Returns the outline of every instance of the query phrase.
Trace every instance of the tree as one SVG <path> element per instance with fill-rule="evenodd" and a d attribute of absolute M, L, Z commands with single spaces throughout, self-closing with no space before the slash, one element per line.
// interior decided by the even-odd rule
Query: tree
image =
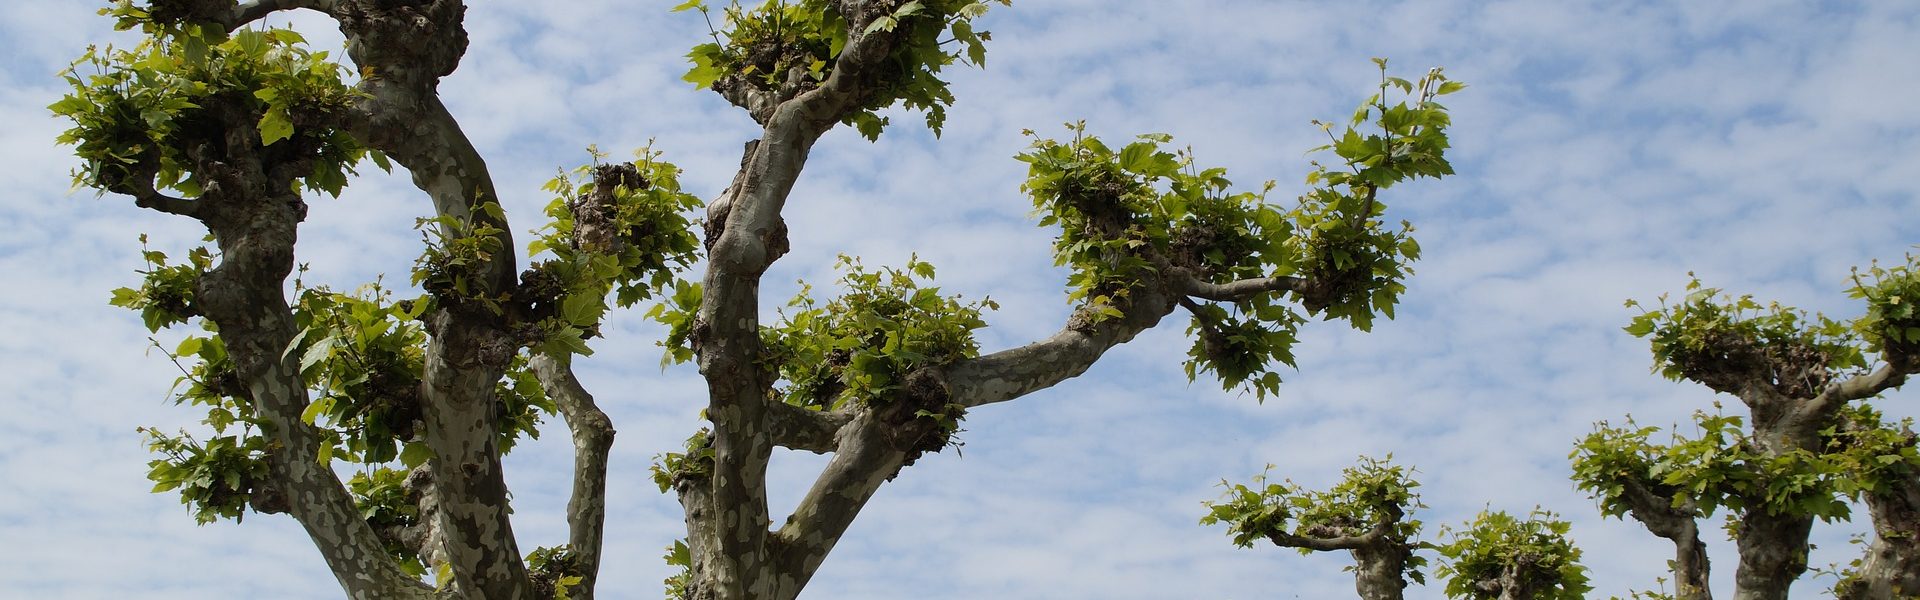
<path fill-rule="evenodd" d="M 1409 582 L 1424 584 L 1425 578 L 1420 569 L 1427 561 L 1415 553 L 1421 522 L 1408 519 L 1408 511 L 1420 506 L 1413 490 L 1419 484 L 1409 478 L 1406 468 L 1389 464 L 1386 460 L 1363 458 L 1357 466 L 1344 469 L 1342 480 L 1326 492 L 1308 491 L 1290 481 L 1274 484 L 1263 475 L 1255 477 L 1251 485 L 1222 483 L 1228 490 L 1221 501 L 1205 503 L 1210 510 L 1200 521 L 1206 525 L 1226 522 L 1235 545 L 1250 547 L 1255 540 L 1265 538 L 1277 546 L 1297 549 L 1303 553 L 1346 550 L 1353 556 L 1356 591 L 1363 600 L 1399 600 Z"/>
<path fill-rule="evenodd" d="M 1447 597 L 1479 600 L 1578 599 L 1590 590 L 1585 569 L 1578 562 L 1580 553 L 1567 538 L 1569 524 L 1537 509 L 1524 521 L 1502 512 L 1482 512 L 1462 529 L 1443 528 L 1441 536 L 1449 541 L 1439 545 L 1416 541 L 1423 523 L 1409 517 L 1412 510 L 1423 507 L 1412 490 L 1420 485 L 1411 479 L 1407 468 L 1363 456 L 1358 465 L 1344 470 L 1342 480 L 1324 493 L 1307 490 L 1290 481 L 1274 484 L 1262 473 L 1250 485 L 1221 483 L 1228 490 L 1220 501 L 1205 503 L 1210 511 L 1200 520 L 1203 525 L 1226 523 L 1236 546 L 1251 547 L 1255 540 L 1266 539 L 1278 546 L 1298 549 L 1301 553 L 1346 550 L 1353 556 L 1356 591 L 1362 600 L 1400 600 L 1408 583 L 1425 584 L 1423 549 L 1437 552 L 1442 560 L 1439 570 Z"/>
<path fill-rule="evenodd" d="M 1740 399 L 1751 417 L 1697 412 L 1697 434 L 1660 445 L 1649 441 L 1658 428 L 1600 424 L 1573 452 L 1575 482 L 1597 498 L 1607 516 L 1629 515 L 1677 546 L 1673 566 L 1677 597 L 1706 599 L 1709 568 L 1697 521 L 1726 507 L 1740 559 L 1734 580 L 1737 599 L 1786 599 L 1790 585 L 1807 570 L 1808 538 L 1813 519 L 1848 519 L 1848 498 L 1867 501 L 1876 533 L 1868 554 L 1843 579 L 1838 591 L 1843 597 L 1903 597 L 1920 594 L 1920 563 L 1914 560 L 1915 457 L 1910 425 L 1900 431 L 1889 428 L 1865 401 L 1902 384 L 1920 367 L 1920 320 L 1911 301 L 1920 290 L 1916 258 L 1909 256 L 1906 265 L 1856 272 L 1849 294 L 1867 302 L 1865 316 L 1842 322 L 1772 303 L 1764 306 L 1747 296 L 1735 298 L 1692 281 L 1683 300 L 1638 315 L 1626 331 L 1650 339 L 1657 371 L 1671 379 L 1693 381 Z"/>
<path fill-rule="evenodd" d="M 972 337 L 992 303 L 941 295 L 928 263 L 872 269 L 844 259 L 841 296 L 821 303 L 804 291 L 774 323 L 761 323 L 760 277 L 788 250 L 781 211 L 817 139 L 842 123 L 873 139 L 885 130 L 889 106 L 921 111 L 936 134 L 953 99 L 940 72 L 956 62 L 982 66 L 988 33 L 973 28 L 992 3 L 972 0 L 796 0 L 725 6 L 711 42 L 695 47 L 687 80 L 744 109 L 764 130 L 746 145 L 736 178 L 693 225 L 699 200 L 681 190 L 677 169 L 649 148 L 631 162 L 593 162 L 550 182 L 549 223 L 530 244 L 524 271 L 487 165 L 438 97 L 438 81 L 456 70 L 467 44 L 459 0 L 119 0 L 102 12 L 147 37 L 133 49 L 92 49 L 65 75 L 74 92 L 50 108 L 75 123 L 62 137 L 84 161 L 75 183 L 133 199 L 136 206 L 204 223 L 214 248 L 191 249 L 184 264 L 151 249 L 142 286 L 115 291 L 114 303 L 141 312 L 150 330 L 191 323 L 203 329 L 168 352 L 185 363 L 176 401 L 207 408 L 205 439 L 150 430 L 156 491 L 177 491 L 203 522 L 253 512 L 290 515 L 305 528 L 350 598 L 594 596 L 613 426 L 572 372 L 610 307 L 650 303 L 649 314 L 669 326 L 669 360 L 694 363 L 708 382 L 707 427 L 655 466 L 655 479 L 684 505 L 688 536 L 668 556 L 688 569 L 668 590 L 689 598 L 794 598 L 876 491 L 922 454 L 943 449 L 968 410 L 1021 397 L 1079 375 L 1109 350 L 1184 307 L 1196 337 L 1186 369 L 1265 397 L 1280 385 L 1275 363 L 1291 364 L 1295 330 L 1311 316 L 1366 327 L 1392 311 L 1419 250 L 1409 226 L 1387 227 L 1378 193 L 1407 178 L 1447 176 L 1447 112 L 1434 99 L 1462 88 L 1435 69 L 1415 82 L 1382 74 L 1379 90 L 1345 125 L 1325 124 L 1337 163 L 1308 173 L 1314 189 L 1289 210 L 1265 202 L 1266 191 L 1234 192 L 1223 169 L 1199 167 L 1165 135 L 1143 135 L 1116 150 L 1075 124 L 1068 140 L 1038 139 L 1018 158 L 1031 166 L 1025 186 L 1044 225 L 1061 227 L 1054 256 L 1069 269 L 1074 314 L 1054 336 L 984 355 Z M 349 293 L 292 281 L 295 243 L 309 193 L 340 194 L 362 161 L 405 167 L 436 213 L 419 223 L 427 247 L 414 268 L 415 299 L 377 284 Z M 500 458 L 552 412 L 572 430 L 575 467 L 566 544 L 524 553 L 516 545 Z M 764 482 L 775 447 L 833 454 L 800 506 L 773 529 Z M 350 70 L 307 48 L 298 32 L 253 26 L 268 14 L 299 8 L 330 16 L 346 36 Z M 704 271 L 696 283 L 678 276 L 697 263 Z M 675 10 L 715 11 L 697 0 Z"/>

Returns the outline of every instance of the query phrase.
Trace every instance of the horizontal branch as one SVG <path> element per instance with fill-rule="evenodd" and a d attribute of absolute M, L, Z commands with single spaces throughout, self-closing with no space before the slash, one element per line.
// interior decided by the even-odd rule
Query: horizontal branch
<path fill-rule="evenodd" d="M 1245 279 L 1223 284 L 1216 284 L 1200 280 L 1190 274 L 1185 274 L 1182 283 L 1184 295 L 1215 301 L 1236 301 L 1248 299 L 1261 294 L 1277 291 L 1297 291 L 1303 289 L 1306 284 L 1306 279 L 1291 276 Z"/>
<path fill-rule="evenodd" d="M 1376 545 L 1384 539 L 1387 532 L 1387 527 L 1377 527 L 1364 534 L 1356 536 L 1339 536 L 1323 537 L 1303 536 L 1278 531 L 1271 533 L 1268 537 L 1276 546 L 1306 549 L 1318 551 L 1352 550 Z"/>
<path fill-rule="evenodd" d="M 817 454 L 835 451 L 838 445 L 838 434 L 853 418 L 851 414 L 837 411 L 816 411 L 780 402 L 770 402 L 767 416 L 769 431 L 776 446 L 813 452 Z"/>
<path fill-rule="evenodd" d="M 233 21 L 226 25 L 231 29 L 237 28 L 261 19 L 274 12 L 304 8 L 331 13 L 335 8 L 336 0 L 253 0 L 236 5 L 233 10 Z"/>

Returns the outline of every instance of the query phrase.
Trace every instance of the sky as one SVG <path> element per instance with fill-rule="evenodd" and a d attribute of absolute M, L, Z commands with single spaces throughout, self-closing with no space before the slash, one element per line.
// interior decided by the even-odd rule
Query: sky
<path fill-rule="evenodd" d="M 1170 319 L 1059 387 L 970 413 L 960 449 L 924 458 L 880 491 L 811 583 L 803 598 L 1350 598 L 1347 556 L 1232 546 L 1223 528 L 1196 525 L 1223 478 L 1242 482 L 1271 464 L 1273 476 L 1323 488 L 1363 454 L 1416 467 L 1428 537 L 1485 509 L 1524 513 L 1539 505 L 1568 519 L 1600 597 L 1656 587 L 1672 548 L 1631 521 L 1606 520 L 1568 478 L 1570 446 L 1600 419 L 1667 426 L 1729 397 L 1652 375 L 1647 345 L 1620 330 L 1636 312 L 1622 303 L 1682 290 L 1691 271 L 1711 285 L 1845 318 L 1862 310 L 1844 296 L 1850 267 L 1915 252 L 1920 222 L 1920 6 L 1909 2 L 1368 1 L 1317 3 L 1270 0 L 1017 0 L 979 25 L 993 32 L 986 68 L 949 71 L 957 101 L 939 140 L 906 114 L 875 144 L 843 128 L 820 141 L 786 209 L 794 250 L 768 273 L 763 304 L 770 312 L 804 280 L 827 284 L 836 253 L 896 266 L 914 253 L 938 266 L 942 289 L 999 302 L 980 341 L 988 352 L 1048 336 L 1067 316 L 1064 280 L 1020 190 L 1022 129 L 1062 135 L 1061 123 L 1084 119 L 1091 133 L 1115 140 L 1164 131 L 1248 190 L 1275 179 L 1277 202 L 1301 192 L 1319 120 L 1345 117 L 1377 80 L 1371 56 L 1410 78 L 1437 64 L 1472 87 L 1451 97 L 1454 177 L 1389 189 L 1390 218 L 1411 220 L 1424 251 L 1397 317 L 1364 334 L 1329 321 L 1308 324 L 1280 394 L 1263 401 L 1183 377 L 1184 319 Z M 65 126 L 44 109 L 64 92 L 56 73 L 92 43 L 129 43 L 86 1 L 13 2 L 0 22 L 0 190 L 0 372 L 11 384 L 0 399 L 0 595 L 72 598 L 339 598 L 339 591 L 306 536 L 285 516 L 197 526 L 175 495 L 150 493 L 139 427 L 189 428 L 197 415 L 165 400 L 175 367 L 155 352 L 136 314 L 106 306 L 110 289 L 136 284 L 141 232 L 160 250 L 181 253 L 203 234 L 191 222 L 70 188 L 71 151 L 51 141 Z M 688 190 L 710 200 L 725 187 L 754 128 L 744 113 L 681 81 L 686 51 L 709 34 L 695 13 L 667 14 L 672 2 L 573 1 L 562 3 L 474 2 L 466 17 L 473 41 L 461 67 L 442 83 L 443 98 L 487 158 L 517 233 L 540 227 L 544 179 L 587 159 L 586 144 L 620 153 L 649 143 L 685 169 Z M 659 555 L 684 529 L 679 505 L 647 479 L 647 464 L 695 430 L 705 391 L 692 367 L 659 368 L 661 330 L 631 311 L 616 314 L 581 374 L 621 432 L 612 459 L 603 597 L 655 597 L 668 570 Z M 309 280 L 348 289 L 380 275 L 402 282 L 421 246 L 412 225 L 431 205 L 401 174 L 371 170 L 338 199 L 314 199 L 298 250 Z M 571 450 L 558 419 L 507 458 L 521 547 L 562 543 Z M 792 507 L 825 460 L 812 454 L 780 453 L 770 475 L 775 519 Z M 1817 525 L 1815 568 L 1855 558 L 1857 525 Z M 1709 520 L 1716 593 L 1730 592 L 1735 555 Z M 322 49 L 339 47 L 339 33 L 315 14 L 283 16 Z M 1920 415 L 1920 394 L 1905 389 L 1876 403 L 1891 416 Z M 1812 597 L 1832 579 L 1808 576 L 1795 593 Z M 1410 589 L 1410 598 L 1442 598 L 1438 585 Z"/>

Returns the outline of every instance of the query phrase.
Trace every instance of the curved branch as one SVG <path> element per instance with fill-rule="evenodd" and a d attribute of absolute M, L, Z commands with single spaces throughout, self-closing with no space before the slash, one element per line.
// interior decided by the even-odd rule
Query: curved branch
<path fill-rule="evenodd" d="M 1110 349 L 1153 327 L 1174 308 L 1177 299 L 1162 293 L 1147 291 L 1135 294 L 1122 317 L 1084 324 L 1091 319 L 1080 313 L 1076 314 L 1062 330 L 1043 340 L 956 363 L 945 370 L 952 401 L 968 408 L 1011 400 L 1054 385 L 1083 373 Z"/>
<path fill-rule="evenodd" d="M 274 12 L 304 8 L 331 13 L 335 6 L 336 0 L 254 0 L 241 3 L 233 8 L 231 20 L 227 25 L 228 29 L 234 29 L 264 18 Z"/>
<path fill-rule="evenodd" d="M 838 450 L 837 434 L 853 421 L 852 415 L 844 412 L 811 410 L 782 402 L 770 402 L 767 415 L 769 431 L 775 445 L 796 450 L 810 451 L 818 454 Z"/>
<path fill-rule="evenodd" d="M 136 206 L 170 214 L 196 218 L 200 217 L 200 202 L 172 196 L 160 192 L 154 187 L 150 177 L 135 177 L 121 185 L 119 191 L 133 197 Z"/>
<path fill-rule="evenodd" d="M 1920 362 L 1905 355 L 1896 354 L 1888 356 L 1887 365 L 1867 374 L 1854 376 L 1829 385 L 1817 396 L 1805 404 L 1799 412 L 1805 415 L 1817 415 L 1834 410 L 1848 402 L 1874 397 L 1888 390 L 1899 388 L 1906 382 L 1907 376 L 1920 370 Z"/>
<path fill-rule="evenodd" d="M 598 406 L 575 375 L 569 362 L 543 353 L 533 357 L 529 364 L 548 396 L 553 399 L 572 435 L 575 450 L 573 486 L 567 509 L 569 528 L 568 548 L 572 553 L 580 570 L 581 581 L 569 590 L 571 595 L 586 600 L 593 598 L 594 586 L 600 568 L 606 507 L 605 498 L 609 454 L 616 433 L 608 416 Z"/>

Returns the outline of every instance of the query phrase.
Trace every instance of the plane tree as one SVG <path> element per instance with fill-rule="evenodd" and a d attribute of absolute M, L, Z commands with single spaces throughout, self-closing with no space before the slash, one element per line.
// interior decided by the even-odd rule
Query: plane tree
<path fill-rule="evenodd" d="M 1914 256 L 1900 266 L 1856 271 L 1849 294 L 1867 304 L 1864 316 L 1842 321 L 1745 296 L 1734 297 L 1693 280 L 1682 299 L 1661 304 L 1635 318 L 1626 331 L 1650 341 L 1657 371 L 1669 379 L 1691 381 L 1741 400 L 1747 415 L 1699 411 L 1692 432 L 1670 431 L 1667 444 L 1655 441 L 1659 428 L 1602 423 L 1573 450 L 1574 481 L 1597 498 L 1603 515 L 1634 518 L 1655 535 L 1674 541 L 1676 552 L 1672 565 L 1677 598 L 1710 599 L 1708 561 L 1699 533 L 1699 520 L 1724 509 L 1740 556 L 1734 579 L 1736 599 L 1786 599 L 1790 586 L 1806 572 L 1812 522 L 1849 519 L 1849 500 L 1865 501 L 1875 530 L 1867 555 L 1845 574 L 1839 591 L 1874 597 L 1902 597 L 1920 594 L 1914 550 L 1915 460 L 1910 425 L 1886 425 L 1866 401 L 1901 386 L 1920 366 L 1920 319 L 1912 306 L 1920 285 Z"/>
<path fill-rule="evenodd" d="M 707 382 L 703 429 L 654 467 L 653 477 L 684 505 L 687 536 L 669 556 L 687 568 L 668 591 L 687 598 L 794 598 L 877 491 L 923 454 L 943 449 L 968 411 L 1025 396 L 1082 374 L 1107 351 L 1184 310 L 1194 339 L 1185 368 L 1262 397 L 1276 392 L 1300 327 L 1314 317 L 1368 329 L 1376 315 L 1390 317 L 1419 251 L 1408 225 L 1387 223 L 1381 192 L 1409 178 L 1448 176 L 1445 95 L 1461 88 L 1436 69 L 1413 81 L 1387 76 L 1351 119 L 1325 124 L 1333 159 L 1308 171 L 1309 192 L 1290 203 L 1268 202 L 1269 185 L 1246 192 L 1157 133 L 1110 145 L 1074 124 L 1065 140 L 1038 137 L 1017 158 L 1030 166 L 1022 189 L 1055 242 L 1073 312 L 1057 333 L 1018 347 L 985 353 L 973 337 L 994 305 L 941 293 L 926 262 L 875 268 L 844 258 L 839 295 L 818 301 L 807 291 L 764 322 L 760 280 L 788 250 L 784 208 L 816 141 L 842 124 L 871 139 L 888 128 L 891 108 L 919 111 L 936 134 L 953 99 L 941 72 L 956 63 L 984 65 L 987 33 L 974 27 L 996 0 L 795 0 L 711 7 L 694 0 L 675 8 L 708 14 L 712 41 L 693 48 L 687 80 L 740 108 L 763 129 L 743 146 L 739 172 L 718 196 L 705 203 L 681 186 L 679 170 L 650 148 L 625 161 L 601 155 L 549 183 L 548 220 L 521 253 L 486 162 L 440 98 L 439 81 L 457 70 L 468 43 L 460 0 L 116 0 L 101 12 L 144 38 L 133 48 L 92 48 L 64 75 L 73 91 L 50 109 L 74 123 L 61 137 L 82 159 L 75 183 L 205 227 L 210 247 L 144 251 L 144 281 L 114 293 L 113 304 L 139 311 L 148 329 L 198 328 L 168 351 L 184 370 L 174 398 L 205 413 L 198 435 L 149 429 L 155 490 L 177 492 L 201 522 L 285 513 L 302 525 L 349 598 L 590 598 L 597 592 L 607 480 L 613 425 L 572 369 L 598 343 L 607 310 L 640 304 L 667 327 L 669 360 L 694 363 Z M 297 225 L 366 165 L 403 167 L 432 208 L 410 284 L 337 291 L 296 277 Z M 536 433 L 538 419 L 556 413 L 567 423 L 575 455 L 565 543 L 523 551 L 516 538 L 500 456 Z M 767 506 L 767 465 L 777 447 L 832 455 L 793 513 L 775 521 Z M 345 62 L 307 47 L 300 33 L 259 23 L 285 9 L 325 14 L 346 37 Z"/>
<path fill-rule="evenodd" d="M 1440 543 L 1418 541 L 1424 523 L 1411 516 L 1421 505 L 1409 468 L 1385 460 L 1362 457 L 1357 465 L 1343 470 L 1341 480 L 1325 491 L 1310 490 L 1291 481 L 1272 482 L 1264 472 L 1247 484 L 1221 483 L 1227 489 L 1220 500 L 1205 503 L 1209 512 L 1200 519 L 1203 525 L 1226 524 L 1234 544 L 1249 548 L 1259 539 L 1306 554 L 1345 550 L 1352 556 L 1356 593 L 1364 600 L 1401 600 L 1410 584 L 1426 585 L 1427 554 L 1438 554 L 1437 574 L 1448 597 L 1472 600 L 1578 600 L 1591 590 L 1586 568 L 1579 563 L 1580 553 L 1568 537 L 1569 523 L 1539 509 L 1521 519 L 1501 511 L 1483 511 L 1461 527 L 1444 526 L 1439 533 Z"/>

